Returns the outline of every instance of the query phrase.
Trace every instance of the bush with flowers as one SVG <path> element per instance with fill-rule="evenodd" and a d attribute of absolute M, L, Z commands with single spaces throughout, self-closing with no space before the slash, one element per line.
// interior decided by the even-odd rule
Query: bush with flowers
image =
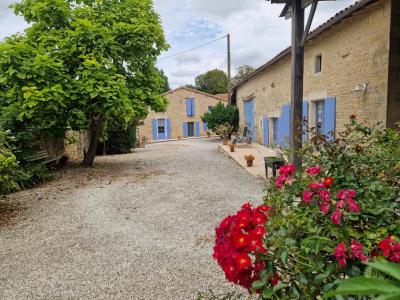
<path fill-rule="evenodd" d="M 400 262 L 400 187 L 399 183 L 400 149 L 400 134 L 394 130 L 369 127 L 351 115 L 351 122 L 333 139 L 316 134 L 303 149 L 303 156 L 306 165 L 303 170 L 295 170 L 293 165 L 288 164 L 280 168 L 276 182 L 268 187 L 264 205 L 254 208 L 247 204 L 235 215 L 225 219 L 216 230 L 216 244 L 214 250 L 214 257 L 225 272 L 227 279 L 246 288 L 252 293 L 259 295 L 260 299 L 322 299 L 322 295 L 334 288 L 334 283 L 338 280 L 363 274 L 367 270 L 366 262 L 377 259 L 384 259 L 394 262 Z"/>

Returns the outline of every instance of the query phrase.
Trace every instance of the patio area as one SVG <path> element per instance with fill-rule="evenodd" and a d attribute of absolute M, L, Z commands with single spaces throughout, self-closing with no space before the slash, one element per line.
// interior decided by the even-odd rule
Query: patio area
<path fill-rule="evenodd" d="M 265 180 L 267 179 L 265 169 L 264 157 L 272 157 L 277 156 L 275 149 L 267 148 L 257 143 L 253 143 L 247 146 L 239 147 L 235 147 L 235 152 L 230 152 L 229 146 L 221 144 L 219 146 L 219 150 L 224 153 L 236 162 L 252 175 L 258 178 Z M 248 167 L 245 160 L 244 156 L 252 154 L 255 158 L 254 162 L 252 167 Z M 268 177 L 271 178 L 272 176 L 272 169 L 268 169 Z"/>

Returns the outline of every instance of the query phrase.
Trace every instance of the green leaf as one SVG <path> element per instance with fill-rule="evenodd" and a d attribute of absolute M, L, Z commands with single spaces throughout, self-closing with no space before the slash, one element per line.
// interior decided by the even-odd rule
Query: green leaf
<path fill-rule="evenodd" d="M 285 264 L 286 264 L 288 257 L 288 251 L 286 250 L 284 251 L 283 251 L 281 255 L 281 259 L 284 265 Z"/>
<path fill-rule="evenodd" d="M 400 293 L 394 293 L 392 294 L 384 295 L 378 296 L 380 297 L 375 298 L 375 300 L 399 300 L 400 298 Z"/>
<path fill-rule="evenodd" d="M 272 297 L 273 293 L 271 289 L 264 289 L 263 292 L 262 296 L 264 300 L 265 299 L 270 299 Z"/>
<path fill-rule="evenodd" d="M 314 277 L 314 282 L 318 284 L 319 283 L 323 281 L 326 277 L 326 275 L 324 274 L 320 274 Z"/>
<path fill-rule="evenodd" d="M 382 279 L 375 278 L 355 277 L 341 282 L 335 291 L 331 291 L 325 295 L 329 297 L 337 295 L 370 295 L 381 294 L 396 293 L 400 293 L 400 286 L 395 283 L 395 282 Z"/>
<path fill-rule="evenodd" d="M 255 281 L 252 283 L 252 287 L 255 289 L 260 289 L 264 286 L 266 285 L 266 281 L 262 280 L 257 280 L 259 281 Z"/>
<path fill-rule="evenodd" d="M 279 283 L 273 287 L 273 292 L 274 294 L 278 291 L 280 290 L 288 287 L 288 285 L 283 283 Z"/>
<path fill-rule="evenodd" d="M 296 245 L 296 240 L 295 240 L 291 238 L 287 238 L 285 241 L 285 245 L 290 246 Z"/>
<path fill-rule="evenodd" d="M 370 266 L 378 270 L 383 273 L 392 277 L 398 280 L 400 280 L 400 264 L 396 263 L 389 262 L 385 261 L 376 261 L 368 264 Z"/>

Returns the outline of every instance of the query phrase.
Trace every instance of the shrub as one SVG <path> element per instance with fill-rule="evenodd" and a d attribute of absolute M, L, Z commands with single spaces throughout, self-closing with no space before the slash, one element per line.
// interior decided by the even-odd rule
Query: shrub
<path fill-rule="evenodd" d="M 107 154 L 119 154 L 130 153 L 134 147 L 136 143 L 136 125 L 130 125 L 126 127 L 122 124 L 116 123 L 112 123 L 107 130 L 107 139 L 105 142 L 105 149 Z M 98 152 L 102 153 L 104 144 L 100 143 L 98 147 Z"/>
<path fill-rule="evenodd" d="M 15 190 L 19 187 L 18 186 L 16 179 L 17 174 L 18 164 L 17 160 L 10 148 L 8 141 L 9 137 L 8 133 L 0 130 L 0 197 Z"/>
<path fill-rule="evenodd" d="M 318 299 L 327 291 L 331 290 L 337 280 L 359 275 L 366 271 L 365 262 L 374 258 L 384 257 L 394 262 L 400 262 L 400 244 L 395 237 L 400 237 L 400 226 L 398 219 L 400 215 L 399 204 L 400 187 L 399 183 L 400 135 L 395 130 L 369 127 L 352 117 L 350 122 L 342 132 L 338 132 L 336 140 L 316 135 L 303 149 L 305 165 L 304 170 L 295 170 L 294 165 L 286 165 L 280 168 L 276 182 L 268 187 L 265 204 L 274 208 L 265 225 L 267 233 L 263 241 L 263 245 L 267 252 L 257 259 L 263 261 L 266 267 L 260 271 L 260 279 L 256 280 L 254 274 L 250 291 L 259 293 L 264 299 Z M 253 262 L 249 268 L 255 267 Z"/>
<path fill-rule="evenodd" d="M 228 105 L 224 105 L 221 101 L 213 107 L 210 107 L 209 112 L 206 112 L 202 118 L 203 122 L 207 123 L 208 128 L 215 132 L 217 132 L 218 127 L 222 125 L 228 124 L 232 127 L 231 131 L 229 135 L 235 130 L 237 130 L 239 125 L 239 112 L 237 106 Z"/>

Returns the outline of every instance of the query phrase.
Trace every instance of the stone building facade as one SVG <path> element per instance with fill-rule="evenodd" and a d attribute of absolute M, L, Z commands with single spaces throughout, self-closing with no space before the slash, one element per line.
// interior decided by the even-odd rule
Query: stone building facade
<path fill-rule="evenodd" d="M 210 107 L 215 105 L 219 102 L 227 102 L 227 98 L 212 95 L 184 87 L 181 87 L 164 94 L 168 101 L 168 106 L 166 111 L 161 113 L 151 111 L 138 130 L 138 139 L 141 140 L 144 136 L 147 141 L 152 142 L 181 139 L 179 138 L 202 137 L 207 136 L 208 129 L 206 124 L 202 122 L 201 117 L 208 111 Z"/>
<path fill-rule="evenodd" d="M 333 130 L 341 130 L 348 121 L 349 115 L 354 114 L 373 123 L 380 122 L 389 127 L 393 127 L 400 119 L 400 0 L 361 0 L 336 15 L 316 29 L 310 34 L 305 45 L 305 57 L 303 115 L 310 127 L 319 124 L 323 133 L 327 134 Z M 263 145 L 282 144 L 288 140 L 290 125 L 291 58 L 289 47 L 252 73 L 234 88 L 235 100 L 240 112 L 240 125 L 242 130 L 245 126 L 251 129 L 255 141 Z"/>

